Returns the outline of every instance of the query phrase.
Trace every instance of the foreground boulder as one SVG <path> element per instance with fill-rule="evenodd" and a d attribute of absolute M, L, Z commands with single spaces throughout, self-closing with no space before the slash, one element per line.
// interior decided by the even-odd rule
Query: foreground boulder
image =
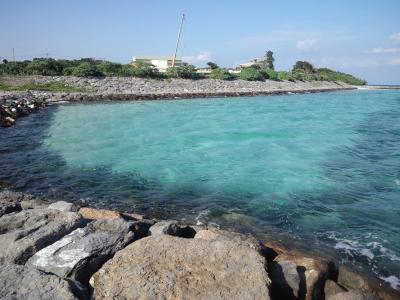
<path fill-rule="evenodd" d="M 86 291 L 80 284 L 68 279 L 64 279 L 52 274 L 47 274 L 38 270 L 26 266 L 16 265 L 3 265 L 0 269 L 0 299 L 14 299 L 35 300 L 39 299 L 46 300 L 51 300 L 55 299 L 64 300 L 88 299 Z"/>
<path fill-rule="evenodd" d="M 268 271 L 272 281 L 271 290 L 271 295 L 273 299 L 304 299 L 308 300 L 317 299 L 322 299 L 324 294 L 324 285 L 326 280 L 335 276 L 336 268 L 334 264 L 321 257 L 312 257 L 309 255 L 300 251 L 289 251 L 278 254 L 269 265 Z"/>
<path fill-rule="evenodd" d="M 370 294 L 375 295 L 378 299 L 387 300 L 396 300 L 400 299 L 400 291 L 395 290 L 390 288 L 387 284 L 377 279 L 371 277 L 364 274 L 361 274 L 345 266 L 340 266 L 339 271 L 337 282 L 342 286 L 350 290 L 352 289 L 360 291 L 366 294 Z"/>
<path fill-rule="evenodd" d="M 157 235 L 147 237 L 133 243 L 124 249 L 116 253 L 113 259 L 108 261 L 91 279 L 95 299 L 225 299 L 269 299 L 268 285 L 271 284 L 265 269 L 265 259 L 255 250 L 243 243 L 225 240 L 187 239 L 166 235 Z"/>
<path fill-rule="evenodd" d="M 113 256 L 115 252 L 123 248 L 128 244 L 135 240 L 147 235 L 149 225 L 141 222 L 127 222 L 120 218 L 116 219 L 111 219 L 99 220 L 89 224 L 84 228 L 79 228 L 55 243 L 41 250 L 28 260 L 27 264 L 44 271 L 53 273 L 63 277 L 69 277 L 84 283 L 88 282 L 92 274 L 98 270 L 104 262 Z"/>
<path fill-rule="evenodd" d="M 62 212 L 57 210 L 45 209 L 31 209 L 5 215 L 0 218 L 0 264 L 8 263 L 23 264 L 33 255 L 38 251 L 44 248 L 58 240 L 75 229 L 84 225 L 84 221 L 78 213 L 70 212 Z"/>

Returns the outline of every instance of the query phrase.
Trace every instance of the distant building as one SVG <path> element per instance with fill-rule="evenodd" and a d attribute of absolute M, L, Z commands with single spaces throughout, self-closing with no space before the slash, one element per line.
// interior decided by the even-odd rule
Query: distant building
<path fill-rule="evenodd" d="M 134 56 L 132 62 L 132 64 L 139 62 L 151 64 L 155 66 L 160 72 L 164 72 L 168 69 L 166 68 L 172 67 L 173 56 Z M 183 60 L 177 59 L 175 61 L 175 65 L 176 67 L 181 66 L 187 64 L 182 61 Z"/>
<path fill-rule="evenodd" d="M 264 65 L 264 59 L 256 58 L 254 59 L 253 59 L 246 63 L 240 64 L 237 68 L 239 69 L 247 67 L 256 66 L 263 67 Z"/>

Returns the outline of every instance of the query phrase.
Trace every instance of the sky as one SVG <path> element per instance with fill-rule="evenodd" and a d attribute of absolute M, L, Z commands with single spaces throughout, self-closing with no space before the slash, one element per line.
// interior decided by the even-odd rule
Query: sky
<path fill-rule="evenodd" d="M 34 57 L 49 57 L 69 59 L 84 57 L 91 57 L 124 63 L 129 63 L 134 55 L 172 55 L 174 51 L 181 13 L 186 14 L 178 56 L 197 66 L 204 66 L 209 60 L 223 67 L 231 67 L 257 57 L 263 57 L 266 50 L 273 50 L 276 70 L 290 70 L 297 60 L 306 60 L 318 67 L 326 67 L 353 74 L 373 84 L 400 84 L 400 0 L 337 0 L 333 1 L 311 0 L 264 1 L 204 0 L 145 0 L 116 1 L 89 0 L 0 0 L 0 58 L 13 59 L 13 47 L 17 61 Z"/>

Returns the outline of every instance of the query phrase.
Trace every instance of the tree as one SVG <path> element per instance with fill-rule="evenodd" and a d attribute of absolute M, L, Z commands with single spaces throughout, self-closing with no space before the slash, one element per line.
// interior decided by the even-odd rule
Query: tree
<path fill-rule="evenodd" d="M 6 59 L 4 59 L 2 60 L 3 64 L 7 64 L 8 62 L 8 60 Z"/>
<path fill-rule="evenodd" d="M 160 76 L 160 74 L 156 67 L 154 65 L 147 63 L 138 61 L 133 64 L 132 67 L 134 74 L 134 76 L 144 78 L 159 78 Z"/>
<path fill-rule="evenodd" d="M 218 65 L 212 62 L 207 62 L 207 64 L 210 68 L 214 70 L 214 69 L 218 69 L 220 67 Z"/>
<path fill-rule="evenodd" d="M 303 71 L 305 73 L 312 73 L 314 72 L 314 68 L 312 64 L 306 61 L 297 61 L 293 68 L 292 72 L 301 71 Z"/>
<path fill-rule="evenodd" d="M 265 68 L 269 69 L 274 70 L 274 63 L 275 59 L 273 57 L 273 52 L 270 50 L 268 50 L 265 55 Z"/>

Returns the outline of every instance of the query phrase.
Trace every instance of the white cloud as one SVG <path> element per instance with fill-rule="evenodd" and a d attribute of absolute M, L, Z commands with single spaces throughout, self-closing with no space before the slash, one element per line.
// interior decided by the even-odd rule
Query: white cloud
<path fill-rule="evenodd" d="M 400 48 L 388 48 L 376 47 L 378 48 L 374 48 L 371 52 L 372 53 L 378 54 L 382 54 L 399 53 L 400 52 Z"/>
<path fill-rule="evenodd" d="M 394 42 L 395 43 L 396 43 L 400 44 L 400 32 L 396 33 L 395 33 L 390 36 L 390 40 Z"/>
<path fill-rule="evenodd" d="M 298 41 L 296 44 L 296 49 L 300 51 L 305 51 L 312 50 L 316 48 L 319 42 L 319 40 L 317 39 L 306 39 L 304 40 Z"/>
<path fill-rule="evenodd" d="M 396 66 L 400 65 L 400 57 L 396 58 L 391 61 L 391 65 L 396 65 Z"/>
<path fill-rule="evenodd" d="M 210 52 L 204 51 L 206 52 L 201 52 L 195 55 L 181 57 L 184 62 L 192 63 L 190 64 L 196 64 L 205 63 L 212 60 L 212 56 Z"/>

